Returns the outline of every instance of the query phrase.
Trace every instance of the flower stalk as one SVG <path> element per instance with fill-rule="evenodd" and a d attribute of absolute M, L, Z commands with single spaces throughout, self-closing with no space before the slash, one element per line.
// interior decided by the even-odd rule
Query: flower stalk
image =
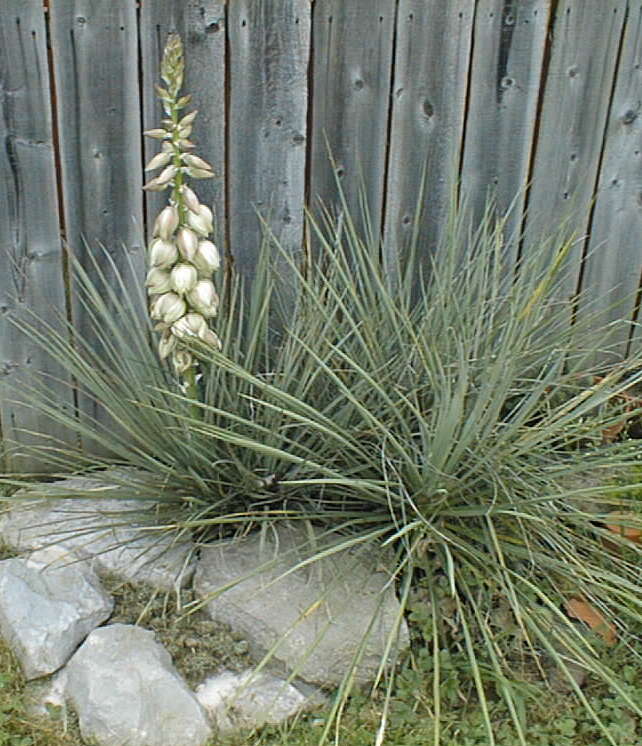
<path fill-rule="evenodd" d="M 169 202 L 156 217 L 148 253 L 148 269 L 146 285 L 150 301 L 150 315 L 157 323 L 154 328 L 160 333 L 158 352 L 161 360 L 169 359 L 182 380 L 185 394 L 198 401 L 198 364 L 189 342 L 197 340 L 214 349 L 221 349 L 221 341 L 208 324 L 217 314 L 220 301 L 211 276 L 220 266 L 220 257 L 217 247 L 209 238 L 213 230 L 212 210 L 200 203 L 196 194 L 186 183 L 187 178 L 201 179 L 214 177 L 211 165 L 193 153 L 195 147 L 190 138 L 197 111 L 182 113 L 191 100 L 189 95 L 180 95 L 184 74 L 183 44 L 178 34 L 169 34 L 161 64 L 161 77 L 165 86 L 155 86 L 167 118 L 162 120 L 162 127 L 145 131 L 144 135 L 162 142 L 160 152 L 153 156 L 145 168 L 145 172 L 161 170 L 159 174 L 147 182 L 142 189 L 149 191 L 169 191 Z"/>

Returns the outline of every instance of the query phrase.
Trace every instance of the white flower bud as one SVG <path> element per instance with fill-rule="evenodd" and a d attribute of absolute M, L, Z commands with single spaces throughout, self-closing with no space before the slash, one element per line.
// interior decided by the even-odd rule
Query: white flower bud
<path fill-rule="evenodd" d="M 192 124 L 199 111 L 195 110 L 183 116 L 179 122 L 179 127 L 185 127 Z"/>
<path fill-rule="evenodd" d="M 168 164 L 171 158 L 171 152 L 163 151 L 164 152 L 157 153 L 149 162 L 145 168 L 145 171 L 151 171 L 157 168 L 162 167 Z M 163 144 L 169 144 L 171 149 L 171 144 L 167 143 Z"/>
<path fill-rule="evenodd" d="M 143 185 L 143 190 L 148 191 L 162 191 L 169 186 L 169 182 L 160 180 L 160 177 L 156 177 Z"/>
<path fill-rule="evenodd" d="M 180 349 L 176 349 L 173 353 L 172 359 L 175 369 L 178 374 L 183 374 L 192 366 L 193 362 L 192 355 L 186 350 Z"/>
<path fill-rule="evenodd" d="M 220 339 L 217 334 L 213 331 L 211 329 L 207 328 L 205 332 L 199 335 L 199 337 L 204 343 L 213 348 L 219 351 L 222 349 L 222 343 Z"/>
<path fill-rule="evenodd" d="M 187 221 L 190 227 L 199 234 L 206 237 L 211 231 L 212 227 L 211 222 L 206 220 L 200 213 L 196 213 L 189 209 L 187 217 Z"/>
<path fill-rule="evenodd" d="M 193 259 L 193 263 L 196 267 L 198 271 L 205 275 L 209 276 L 220 268 L 221 261 L 219 252 L 215 244 L 208 240 L 203 240 L 198 243 L 198 249 Z"/>
<path fill-rule="evenodd" d="M 195 155 L 191 154 L 185 154 L 181 156 L 183 162 L 188 166 L 207 171 L 213 171 L 212 166 L 207 162 Z"/>
<path fill-rule="evenodd" d="M 211 178 L 214 176 L 213 172 L 207 170 L 194 167 L 188 167 L 183 170 L 191 177 L 198 179 Z"/>
<path fill-rule="evenodd" d="M 179 217 L 178 210 L 173 206 L 166 206 L 158 215 L 155 222 L 153 231 L 154 235 L 166 240 L 169 240 L 177 227 L 179 222 Z"/>
<path fill-rule="evenodd" d="M 198 279 L 197 270 L 193 265 L 185 263 L 179 263 L 171 270 L 171 277 L 172 287 L 175 292 L 182 295 L 188 292 L 194 288 Z"/>
<path fill-rule="evenodd" d="M 187 139 L 180 139 L 178 143 L 178 146 L 180 150 L 191 150 L 195 148 L 195 147 L 194 143 Z"/>
<path fill-rule="evenodd" d="M 154 318 L 158 318 L 167 324 L 172 324 L 185 315 L 187 308 L 185 301 L 174 293 L 170 292 L 161 296 L 153 306 Z"/>
<path fill-rule="evenodd" d="M 178 340 L 174 335 L 169 332 L 164 332 L 158 344 L 159 356 L 161 360 L 167 358 L 171 352 L 175 349 Z"/>
<path fill-rule="evenodd" d="M 163 269 L 168 268 L 174 265 L 178 258 L 178 251 L 176 246 L 173 242 L 164 240 L 160 238 L 152 239 L 149 249 L 149 261 L 150 265 Z"/>
<path fill-rule="evenodd" d="M 200 205 L 199 201 L 195 193 L 186 185 L 182 185 L 180 189 L 181 194 L 187 207 L 191 210 L 197 212 Z"/>
<path fill-rule="evenodd" d="M 187 337 L 200 337 L 207 329 L 207 324 L 205 319 L 200 313 L 190 312 L 181 318 L 171 326 L 171 333 L 181 340 Z"/>
<path fill-rule="evenodd" d="M 199 204 L 198 208 L 195 211 L 211 223 L 213 222 L 213 214 L 211 209 L 207 205 L 203 204 Z"/>
<path fill-rule="evenodd" d="M 168 141 L 166 141 L 161 144 L 161 147 L 163 152 L 173 154 L 174 150 L 174 147 L 172 143 Z"/>
<path fill-rule="evenodd" d="M 197 251 L 198 247 L 198 237 L 193 231 L 188 228 L 181 227 L 177 233 L 176 239 L 179 252 L 186 261 L 192 262 Z"/>
<path fill-rule="evenodd" d="M 205 317 L 213 317 L 217 315 L 219 304 L 219 299 L 212 281 L 206 279 L 198 281 L 192 290 L 186 296 L 188 303 L 198 311 Z"/>
<path fill-rule="evenodd" d="M 158 182 L 164 184 L 168 184 L 176 175 L 178 171 L 177 167 L 173 165 L 169 165 L 159 174 L 157 178 Z"/>
<path fill-rule="evenodd" d="M 169 93 L 166 89 L 161 86 L 155 83 L 154 87 L 159 98 L 163 99 L 167 99 L 171 100 L 171 97 Z"/>
<path fill-rule="evenodd" d="M 151 268 L 146 277 L 145 286 L 147 287 L 149 295 L 156 295 L 168 292 L 172 289 L 170 273 L 166 272 L 159 268 Z"/>
<path fill-rule="evenodd" d="M 142 132 L 145 136 L 157 139 L 161 139 L 169 137 L 169 133 L 164 129 L 152 129 Z"/>
<path fill-rule="evenodd" d="M 158 303 L 162 295 L 157 295 L 151 299 L 149 309 L 150 317 L 154 320 L 158 320 L 160 317 L 157 311 Z M 154 331 L 158 331 L 159 324 L 154 327 Z"/>
<path fill-rule="evenodd" d="M 213 216 L 212 212 L 210 208 L 203 204 L 199 204 L 198 209 L 194 211 L 194 212 L 206 221 L 203 225 L 207 226 L 207 233 L 211 233 L 213 230 Z M 188 222 L 189 220 L 189 214 L 188 216 Z"/>
<path fill-rule="evenodd" d="M 183 127 L 179 127 L 178 131 L 178 135 L 179 139 L 185 139 L 190 137 L 192 131 L 192 127 L 188 125 L 188 126 Z"/>

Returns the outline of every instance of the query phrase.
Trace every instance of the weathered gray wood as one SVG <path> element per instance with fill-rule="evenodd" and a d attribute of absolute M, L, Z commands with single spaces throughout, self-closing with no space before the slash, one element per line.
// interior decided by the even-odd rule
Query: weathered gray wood
<path fill-rule="evenodd" d="M 108 258 L 99 246 L 104 246 L 121 272 L 126 275 L 132 292 L 139 292 L 144 273 L 144 255 L 142 229 L 142 167 L 138 62 L 138 38 L 135 0 L 71 0 L 52 3 L 50 30 L 56 88 L 64 212 L 67 244 L 92 277 L 97 275 L 89 253 L 109 280 L 113 275 Z M 100 346 L 100 336 L 94 332 L 89 315 L 82 306 L 72 282 L 72 315 L 75 326 L 85 340 L 95 340 L 95 345 Z M 78 399 L 80 413 L 105 422 L 105 414 L 94 400 L 81 394 Z M 136 269 L 133 274 L 129 272 L 130 265 Z"/>
<path fill-rule="evenodd" d="M 57 379 L 48 383 L 54 401 L 73 410 L 72 390 L 64 383 L 67 378 L 52 358 L 17 329 L 12 322 L 34 322 L 33 313 L 57 327 L 56 316 L 65 319 L 65 301 L 63 268 L 53 147 L 50 84 L 47 62 L 46 30 L 41 0 L 5 0 L 0 15 L 0 183 L 0 247 L 2 266 L 0 276 L 0 413 L 4 438 L 25 445 L 43 443 L 41 439 L 20 430 L 39 432 L 64 442 L 70 437 L 69 433 L 27 406 L 15 403 L 18 382 L 28 379 L 29 375 L 43 371 Z M 6 468 L 28 472 L 42 467 L 36 460 L 21 456 L 18 449 L 7 459 Z"/>
<path fill-rule="evenodd" d="M 310 0 L 236 0 L 228 6 L 230 91 L 228 183 L 229 187 L 229 241 L 236 268 L 247 278 L 251 278 L 257 258 L 262 233 L 257 211 L 268 221 L 271 230 L 288 252 L 299 252 L 302 246 L 305 187 L 305 146 L 307 134 L 307 73 L 310 45 Z"/>
<path fill-rule="evenodd" d="M 143 112 L 144 130 L 158 127 L 164 115 L 154 89 L 154 84 L 160 83 L 160 63 L 168 32 L 177 32 L 183 41 L 185 60 L 185 75 L 184 92 L 192 95 L 192 101 L 185 111 L 198 110 L 191 138 L 197 146 L 194 152 L 213 165 L 216 175 L 214 179 L 196 181 L 191 184 L 203 203 L 212 207 L 215 217 L 215 240 L 221 248 L 226 247 L 225 172 L 225 75 L 226 3 L 222 0 L 188 0 L 179 4 L 174 0 L 156 0 L 141 5 L 140 25 L 143 83 Z M 167 193 L 147 193 L 145 201 L 147 229 L 151 229 L 155 217 L 166 201 Z M 158 141 L 146 139 L 145 154 L 146 163 L 159 149 Z"/>
<path fill-rule="evenodd" d="M 589 301 L 606 292 L 603 307 L 636 290 L 641 268 L 642 196 L 642 24 L 641 7 L 625 0 L 207 0 L 152 0 L 141 3 L 138 37 L 135 0 L 60 0 L 51 4 L 51 52 L 55 73 L 66 238 L 88 268 L 83 236 L 94 250 L 100 240 L 121 267 L 126 263 L 125 242 L 135 267 L 137 292 L 144 268 L 139 40 L 141 56 L 145 128 L 155 126 L 161 113 L 153 93 L 167 31 L 179 31 L 186 46 L 186 87 L 199 111 L 194 133 L 199 153 L 214 165 L 219 178 L 194 184 L 204 202 L 215 205 L 217 243 L 229 246 L 239 269 L 251 278 L 261 238 L 257 209 L 290 252 L 302 248 L 304 200 L 335 202 L 337 193 L 328 157 L 328 144 L 341 170 L 349 204 L 357 211 L 359 182 L 363 177 L 376 238 L 383 223 L 389 265 L 411 234 L 424 165 L 427 173 L 419 237 L 427 256 L 440 241 L 460 165 L 463 188 L 479 215 L 489 187 L 495 187 L 502 211 L 530 175 L 524 253 L 574 209 L 573 227 L 580 236 L 591 230 L 590 243 L 579 241 L 570 260 L 575 273 L 564 293 L 575 293 L 582 254 L 587 253 L 582 285 Z M 68 437 L 36 413 L 12 402 L 16 381 L 31 368 L 64 378 L 54 361 L 18 335 L 8 318 L 23 319 L 32 311 L 51 319 L 66 308 L 51 121 L 51 89 L 41 0 L 5 0 L 0 5 L 0 247 L 6 266 L 0 277 L 0 418 L 4 435 L 31 443 L 17 428 Z M 150 224 L 165 195 L 147 197 L 147 220 Z M 72 315 L 82 333 L 87 334 L 88 320 L 75 301 Z M 52 384 L 54 397 L 72 407 L 68 389 Z M 631 305 L 609 311 L 611 319 L 631 316 Z M 624 328 L 617 339 L 621 355 L 626 351 L 628 334 Z M 10 468 L 34 468 L 34 463 L 12 458 Z M 98 411 L 81 395 L 81 411 L 93 415 Z M 552 6 L 557 9 L 549 36 L 546 31 Z M 591 226 L 586 218 L 598 185 Z M 642 338 L 636 331 L 632 347 L 639 349 Z M 146 157 L 156 149 L 149 140 Z"/>
<path fill-rule="evenodd" d="M 346 2 L 342 0 L 315 0 L 313 8 L 314 15 L 311 153 L 309 195 L 311 206 L 317 206 L 319 198 L 330 207 L 337 202 L 336 181 L 329 158 L 329 150 L 335 162 L 351 213 L 358 217 L 360 208 L 359 189 L 362 184 L 370 213 L 374 239 L 378 238 L 381 228 L 387 146 L 393 42 L 395 19 L 395 3 L 388 0 L 370 0 L 366 3 Z M 364 226 L 357 220 L 358 227 L 363 231 Z"/>
<path fill-rule="evenodd" d="M 395 253 L 408 242 L 412 234 L 417 210 L 421 208 L 420 230 L 422 251 L 427 256 L 437 246 L 443 231 L 451 199 L 455 191 L 464 125 L 467 82 L 474 6 L 466 0 L 456 0 L 446 3 L 436 0 L 401 0 L 398 11 L 395 74 L 386 200 L 385 241 L 388 263 L 393 268 L 395 264 Z M 424 169 L 426 177 L 422 204 L 420 200 Z"/>
<path fill-rule="evenodd" d="M 77 255 L 83 255 L 83 237 L 93 249 L 101 241 L 117 258 L 123 242 L 130 252 L 141 255 L 142 193 L 137 21 L 135 0 L 116 0 L 106 3 L 96 0 L 71 0 L 63 3 L 53 3 L 51 10 L 51 42 L 57 90 L 58 116 L 67 242 Z"/>
<path fill-rule="evenodd" d="M 483 217 L 489 196 L 494 199 L 500 216 L 512 209 L 506 228 L 506 236 L 519 234 L 531 158 L 548 25 L 552 0 L 479 0 L 475 14 L 474 41 L 461 184 L 473 214 L 478 219 Z M 513 258 L 517 257 L 518 241 L 511 244 Z"/>
<path fill-rule="evenodd" d="M 642 259 L 642 8 L 638 6 L 629 9 L 616 85 L 610 110 L 598 190 L 582 284 L 588 300 L 601 299 L 595 308 L 606 312 L 605 320 L 632 319 Z M 626 354 L 630 327 L 618 324 L 612 336 L 613 353 L 621 358 Z M 634 349 L 639 349 L 642 338 L 639 329 L 634 336 Z M 587 304 L 580 305 L 580 315 Z"/>
<path fill-rule="evenodd" d="M 580 238 L 586 235 L 589 210 L 595 187 L 606 121 L 626 9 L 626 0 L 589 0 L 579 3 L 574 0 L 561 0 L 557 8 L 550 61 L 545 87 L 538 138 L 527 210 L 525 251 L 555 229 L 572 213 L 568 227 Z M 561 292 L 566 298 L 576 293 L 583 242 L 578 240 L 569 258 L 574 270 Z"/>

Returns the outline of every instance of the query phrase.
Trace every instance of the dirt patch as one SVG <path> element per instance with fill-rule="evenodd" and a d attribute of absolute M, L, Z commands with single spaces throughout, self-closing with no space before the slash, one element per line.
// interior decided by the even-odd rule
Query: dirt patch
<path fill-rule="evenodd" d="M 209 620 L 201 609 L 190 613 L 190 604 L 196 600 L 192 589 L 182 590 L 179 597 L 142 584 L 132 585 L 112 576 L 105 576 L 101 579 L 106 590 L 113 596 L 115 603 L 114 612 L 107 623 L 137 624 L 154 632 L 158 641 L 167 649 L 178 671 L 192 689 L 206 678 L 222 669 L 241 671 L 251 666 L 247 642 L 228 627 Z"/>

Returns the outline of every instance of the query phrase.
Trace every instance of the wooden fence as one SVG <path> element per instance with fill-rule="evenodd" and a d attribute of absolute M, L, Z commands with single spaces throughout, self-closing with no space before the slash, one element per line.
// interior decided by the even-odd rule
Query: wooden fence
<path fill-rule="evenodd" d="M 394 248 L 409 235 L 423 167 L 427 163 L 426 197 L 421 230 L 427 252 L 438 242 L 451 190 L 458 179 L 478 212 L 492 188 L 502 209 L 520 192 L 513 220 L 533 234 L 560 221 L 573 204 L 575 232 L 586 237 L 575 246 L 576 276 L 568 293 L 587 288 L 590 296 L 632 294 L 630 305 L 617 314 L 635 320 L 642 254 L 642 4 L 629 0 L 143 0 L 2 0 L 0 5 L 0 317 L 0 420 L 5 438 L 29 439 L 18 431 L 44 429 L 39 415 L 12 401 L 13 382 L 29 368 L 65 378 L 54 362 L 22 339 L 7 319 L 69 312 L 79 327 L 88 323 L 66 284 L 65 245 L 83 257 L 83 237 L 90 247 L 103 243 L 119 266 L 128 258 L 143 276 L 145 220 L 158 209 L 160 196 L 142 193 L 142 165 L 154 144 L 142 143 L 141 127 L 154 127 L 161 116 L 153 88 L 167 31 L 179 31 L 186 45 L 187 86 L 199 111 L 194 133 L 199 153 L 216 166 L 219 178 L 199 185 L 202 198 L 216 210 L 216 240 L 250 276 L 261 237 L 255 210 L 263 211 L 280 240 L 295 252 L 302 245 L 304 206 L 319 196 L 331 202 L 335 190 L 326 148 L 334 154 L 349 200 L 356 202 L 359 179 L 363 178 L 375 227 Z M 619 340 L 621 355 L 641 341 L 634 331 Z M 69 391 L 61 385 L 60 397 L 69 399 Z"/>

